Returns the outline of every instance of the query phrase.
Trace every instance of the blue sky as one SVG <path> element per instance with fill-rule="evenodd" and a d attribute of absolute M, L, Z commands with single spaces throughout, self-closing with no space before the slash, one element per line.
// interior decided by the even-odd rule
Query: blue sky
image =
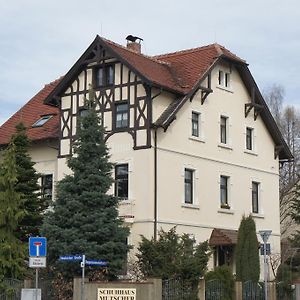
<path fill-rule="evenodd" d="M 69 0 L 28 0 L 24 1 L 14 0 L 0 0 L 0 125 L 6 120 L 46 84 L 66 73 L 98 34 L 121 44 L 125 44 L 125 38 L 129 33 L 144 38 L 143 53 L 153 55 L 195 47 L 217 42 L 223 45 L 248 62 L 249 67 L 261 91 L 275 84 L 281 84 L 285 89 L 285 102 L 300 107 L 299 87 L 300 45 L 300 3 L 296 0 L 289 0 L 285 2 L 277 0 L 254 0 L 250 1 L 232 0 L 212 0 L 208 1 L 190 0 L 186 1 L 168 0 L 139 1 L 135 0 L 122 1 L 94 0 L 85 1 Z"/>

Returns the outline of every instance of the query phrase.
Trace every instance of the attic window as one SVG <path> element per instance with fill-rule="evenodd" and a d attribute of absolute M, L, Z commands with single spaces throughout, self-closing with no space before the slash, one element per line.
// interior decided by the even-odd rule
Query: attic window
<path fill-rule="evenodd" d="M 40 127 L 44 125 L 50 118 L 52 118 L 53 115 L 47 115 L 43 116 L 35 122 L 32 126 L 33 127 Z"/>

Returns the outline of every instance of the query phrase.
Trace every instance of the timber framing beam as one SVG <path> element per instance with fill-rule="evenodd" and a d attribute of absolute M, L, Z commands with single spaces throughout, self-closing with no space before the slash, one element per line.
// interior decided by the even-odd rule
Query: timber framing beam
<path fill-rule="evenodd" d="M 255 103 L 255 89 L 256 88 L 252 87 L 251 92 L 251 102 L 245 104 L 245 118 L 247 117 L 253 108 L 254 108 L 254 120 L 256 120 L 260 113 L 263 109 L 264 108 L 263 105 L 262 105 Z"/>

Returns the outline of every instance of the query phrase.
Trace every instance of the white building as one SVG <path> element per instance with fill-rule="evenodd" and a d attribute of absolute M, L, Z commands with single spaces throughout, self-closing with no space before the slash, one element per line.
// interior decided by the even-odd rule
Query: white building
<path fill-rule="evenodd" d="M 216 251 L 211 263 L 217 265 L 226 263 L 234 265 L 234 246 L 236 242 L 236 233 L 243 215 L 253 214 L 258 230 L 272 229 L 270 240 L 272 253 L 280 253 L 279 194 L 279 162 L 291 159 L 292 155 L 283 139 L 249 70 L 246 62 L 218 44 L 152 57 L 140 54 L 141 44 L 129 37 L 126 48 L 98 36 L 63 78 L 47 86 L 34 98 L 39 103 L 39 109 L 35 109 L 30 120 L 24 112 L 32 113 L 27 105 L 0 128 L 0 144 L 5 144 L 14 124 L 21 118 L 28 127 L 28 134 L 35 142 L 32 148 L 32 156 L 39 172 L 53 176 L 54 183 L 70 172 L 66 165 L 66 157 L 70 155 L 78 121 L 78 117 L 84 110 L 84 99 L 91 83 L 96 91 L 97 109 L 107 130 L 106 139 L 115 167 L 115 183 L 111 190 L 120 200 L 120 214 L 131 228 L 130 243 L 136 246 L 142 234 L 149 238 L 157 233 L 160 228 L 168 229 L 176 225 L 179 233 L 184 232 L 193 234 L 199 242 L 208 239 Z M 47 136 L 37 141 L 39 133 L 52 132 Z M 40 118 L 43 124 L 39 127 L 33 124 Z M 59 131 L 54 130 L 59 123 Z M 7 130 L 8 136 L 3 137 Z"/>

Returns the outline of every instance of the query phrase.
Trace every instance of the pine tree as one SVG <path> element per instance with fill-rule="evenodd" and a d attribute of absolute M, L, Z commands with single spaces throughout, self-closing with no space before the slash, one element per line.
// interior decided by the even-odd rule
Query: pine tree
<path fill-rule="evenodd" d="M 24 215 L 24 212 L 22 208 L 21 195 L 20 193 L 16 191 L 17 176 L 16 159 L 16 152 L 14 143 L 10 143 L 10 144 L 5 152 L 3 161 L 0 170 L 0 274 L 5 277 L 12 278 L 17 278 L 21 279 L 25 272 L 24 265 L 24 257 L 25 259 L 24 247 L 20 241 L 16 236 L 18 226 Z"/>
<path fill-rule="evenodd" d="M 78 136 L 73 148 L 74 156 L 68 159 L 67 165 L 74 173 L 63 178 L 57 185 L 57 195 L 53 210 L 48 213 L 43 226 L 43 233 L 48 239 L 48 246 L 49 260 L 56 270 L 70 277 L 80 274 L 80 268 L 79 263 L 64 263 L 57 261 L 59 255 L 85 254 L 88 259 L 103 259 L 109 262 L 108 277 L 113 279 L 123 266 L 129 247 L 125 244 L 129 231 L 118 217 L 118 199 L 107 193 L 113 181 L 111 174 L 113 165 L 108 161 L 109 155 L 107 147 L 104 141 L 104 130 L 100 123 L 100 119 L 94 109 L 93 101 L 90 101 L 87 113 L 81 120 L 81 124 L 78 128 Z M 89 98 L 93 97 L 92 91 Z"/>
<path fill-rule="evenodd" d="M 236 247 L 236 276 L 238 281 L 246 282 L 250 280 L 257 283 L 259 279 L 260 269 L 258 243 L 256 232 L 256 228 L 255 223 L 251 216 L 245 217 L 244 215 L 239 226 L 238 235 L 238 239 Z"/>
<path fill-rule="evenodd" d="M 39 175 L 34 168 L 34 163 L 28 153 L 30 142 L 26 134 L 26 129 L 22 122 L 16 126 L 16 134 L 12 138 L 12 142 L 15 144 L 16 154 L 17 176 L 16 191 L 22 194 L 22 204 L 26 213 L 19 225 L 18 236 L 21 241 L 27 241 L 30 236 L 39 236 L 39 228 L 41 227 L 43 219 L 43 213 L 50 204 L 43 198 L 41 196 L 39 192 L 40 188 L 38 181 Z"/>

